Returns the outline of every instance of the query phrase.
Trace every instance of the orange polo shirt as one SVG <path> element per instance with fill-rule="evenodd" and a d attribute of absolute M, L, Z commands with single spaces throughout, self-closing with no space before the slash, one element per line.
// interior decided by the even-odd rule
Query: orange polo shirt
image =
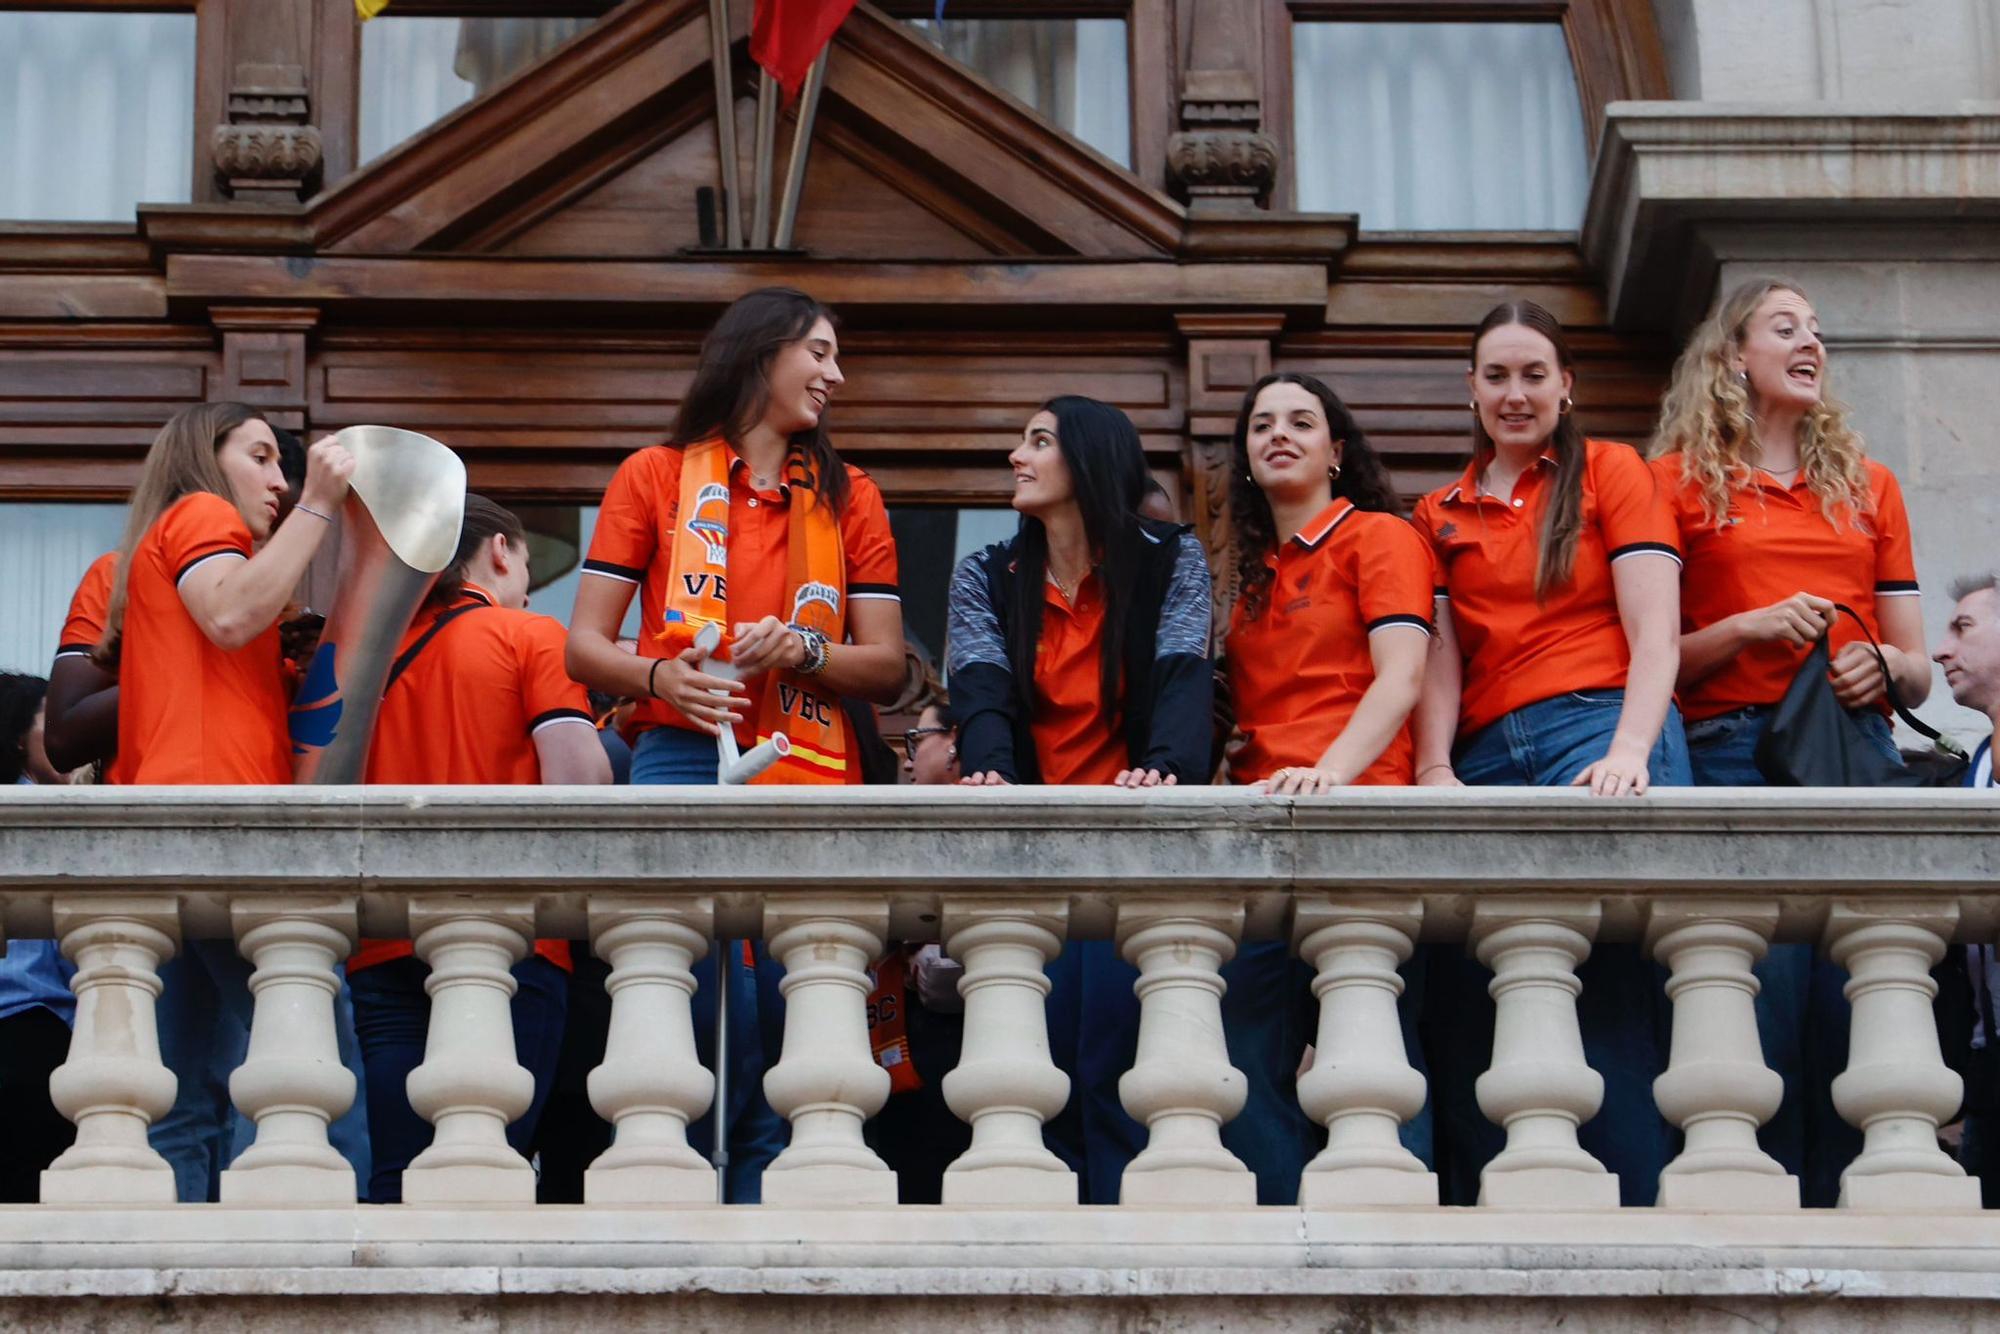
<path fill-rule="evenodd" d="M 1802 478 L 1787 487 L 1760 470 L 1731 494 L 1728 512 L 1718 523 L 1705 516 L 1699 485 L 1681 476 L 1681 455 L 1671 453 L 1651 464 L 1672 505 L 1685 558 L 1681 605 L 1683 633 L 1710 626 L 1731 615 L 1776 603 L 1803 591 L 1852 607 L 1879 641 L 1878 598 L 1919 596 L 1908 519 L 1899 485 L 1888 467 L 1867 460 L 1868 490 L 1865 513 L 1831 522 Z M 1784 694 L 1808 650 L 1780 642 L 1750 645 L 1709 676 L 1678 693 L 1687 720 L 1697 721 L 1749 706 L 1775 704 Z M 1831 628 L 1829 647 L 1833 653 L 1864 636 L 1851 619 L 1840 615 Z"/>
<path fill-rule="evenodd" d="M 55 657 L 78 656 L 88 657 L 104 635 L 117 564 L 117 551 L 102 554 L 88 567 L 73 595 Z"/>
<path fill-rule="evenodd" d="M 1618 609 L 1611 567 L 1616 560 L 1662 556 L 1678 560 L 1677 532 L 1669 499 L 1638 452 L 1623 444 L 1590 439 L 1582 487 L 1582 518 L 1571 580 L 1538 604 L 1534 579 L 1543 506 L 1557 469 L 1552 448 L 1518 479 L 1511 499 L 1478 495 L 1477 481 L 1482 461 L 1475 459 L 1458 481 L 1421 499 L 1412 520 L 1430 539 L 1440 565 L 1464 664 L 1461 699 L 1461 732 L 1468 735 L 1529 704 L 1573 691 L 1624 687 L 1631 656 Z"/>
<path fill-rule="evenodd" d="M 634 453 L 620 465 L 602 501 L 584 572 L 638 585 L 641 604 L 640 656 L 658 658 L 667 584 L 671 576 L 683 450 L 656 445 Z M 790 518 L 788 486 L 759 490 L 751 487 L 748 468 L 739 457 L 731 457 L 727 601 L 731 622 L 756 622 L 767 616 L 789 617 L 786 602 Z M 845 595 L 849 604 L 866 600 L 900 601 L 895 545 L 882 495 L 868 474 L 848 465 L 850 495 L 838 522 L 845 566 Z M 640 700 L 633 723 L 638 732 L 665 724 L 700 730 L 665 701 Z M 754 727 L 768 673 L 744 682 L 749 703 L 737 736 L 744 747 L 754 744 Z"/>
<path fill-rule="evenodd" d="M 1358 510 L 1342 497 L 1265 559 L 1275 574 L 1264 614 L 1250 620 L 1240 598 L 1232 614 L 1225 665 L 1243 745 L 1229 764 L 1233 781 L 1251 784 L 1284 767 L 1314 765 L 1347 726 L 1364 693 L 1376 679 L 1368 637 L 1385 627 L 1414 626 L 1430 634 L 1436 569 L 1424 536 L 1396 515 Z M 1408 785 L 1413 781 L 1414 751 L 1407 721 L 1383 752 L 1353 783 L 1360 785 Z"/>
<path fill-rule="evenodd" d="M 1034 710 L 1030 730 L 1034 741 L 1041 780 L 1045 785 L 1099 785 L 1113 783 L 1119 772 L 1131 766 L 1123 735 L 1114 730 L 1102 700 L 1100 647 L 1106 609 L 1097 575 L 1093 571 L 1080 582 L 1072 605 L 1050 581 L 1044 581 L 1044 603 L 1033 677 Z"/>
<path fill-rule="evenodd" d="M 467 607 L 432 638 L 383 696 L 369 753 L 366 781 L 372 784 L 539 784 L 542 774 L 533 737 L 546 726 L 591 725 L 586 689 L 568 677 L 564 662 L 566 631 L 551 617 L 495 606 L 489 592 L 469 583 L 451 610 Z M 365 940 L 349 962 L 350 970 L 409 955 L 413 948 L 408 940 Z M 418 613 L 397 647 L 398 660 L 449 609 L 430 605 Z M 566 940 L 537 941 L 536 951 L 565 969 L 572 963 Z"/>
<path fill-rule="evenodd" d="M 287 727 L 288 696 L 283 682 L 278 628 L 275 622 L 243 648 L 228 652 L 208 640 L 180 598 L 179 584 L 197 567 L 211 561 L 248 559 L 252 553 L 252 535 L 233 504 L 212 492 L 195 492 L 174 503 L 143 536 L 133 553 L 121 639 L 118 747 L 125 780 L 137 784 L 291 784 L 291 749 Z"/>

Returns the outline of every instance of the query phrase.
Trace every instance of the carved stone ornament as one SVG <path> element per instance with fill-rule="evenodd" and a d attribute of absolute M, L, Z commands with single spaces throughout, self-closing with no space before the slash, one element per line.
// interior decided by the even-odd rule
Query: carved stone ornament
<path fill-rule="evenodd" d="M 309 123 L 310 105 L 301 68 L 289 65 L 244 64 L 237 65 L 228 103 L 228 121 L 213 128 L 210 150 L 217 174 L 234 198 L 247 202 L 287 202 L 300 198 L 320 174 L 324 150 L 318 129 Z"/>
<path fill-rule="evenodd" d="M 1279 154 L 1275 142 L 1267 135 L 1245 130 L 1194 130 L 1175 133 L 1168 142 L 1168 168 L 1176 193 L 1195 204 L 1260 203 L 1269 193 L 1276 177 Z"/>

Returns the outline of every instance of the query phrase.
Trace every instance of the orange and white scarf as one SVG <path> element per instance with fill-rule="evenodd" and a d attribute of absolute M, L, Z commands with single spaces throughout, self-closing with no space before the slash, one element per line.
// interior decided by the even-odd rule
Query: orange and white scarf
<path fill-rule="evenodd" d="M 688 446 L 684 452 L 670 576 L 665 594 L 661 647 L 666 655 L 679 655 L 708 623 L 720 626 L 723 638 L 717 656 L 728 661 L 732 638 L 727 603 L 727 571 L 732 450 L 719 438 Z M 793 451 L 784 465 L 790 505 L 787 573 L 788 623 L 817 629 L 836 645 L 844 640 L 844 556 L 837 519 L 815 489 L 811 465 L 802 453 Z M 790 752 L 753 781 L 762 784 L 839 784 L 851 781 L 847 730 L 840 703 L 813 678 L 777 668 L 765 687 L 755 721 L 755 745 L 782 730 L 791 742 Z"/>

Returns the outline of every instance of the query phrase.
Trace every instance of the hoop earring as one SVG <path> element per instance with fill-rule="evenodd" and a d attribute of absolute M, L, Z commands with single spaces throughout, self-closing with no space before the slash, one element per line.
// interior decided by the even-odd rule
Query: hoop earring
<path fill-rule="evenodd" d="M 1468 409 L 1477 416 L 1478 410 L 1476 401 L 1468 400 Z"/>
<path fill-rule="evenodd" d="M 1560 402 L 1558 409 L 1559 415 L 1566 415 L 1573 409 L 1574 405 L 1573 399 L 1569 396 L 1565 395 Z"/>
<path fill-rule="evenodd" d="M 1328 470 L 1329 483 L 1337 483 L 1341 473 L 1341 468 L 1339 464 L 1335 463 Z"/>

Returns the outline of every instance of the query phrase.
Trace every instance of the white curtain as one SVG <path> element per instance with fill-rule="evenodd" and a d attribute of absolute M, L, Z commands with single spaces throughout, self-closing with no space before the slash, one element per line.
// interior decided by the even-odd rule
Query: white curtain
<path fill-rule="evenodd" d="M 0 11 L 0 220 L 132 222 L 138 203 L 185 203 L 192 195 L 196 18 L 192 13 Z"/>
<path fill-rule="evenodd" d="M 127 511 L 123 504 L 0 503 L 0 566 L 9 573 L 0 582 L 0 669 L 47 675 L 71 598 L 87 567 L 101 554 L 118 546 Z"/>
<path fill-rule="evenodd" d="M 1367 231 L 1574 230 L 1580 223 L 1590 177 L 1581 107 L 1562 29 L 1555 23 L 1300 23 L 1294 27 L 1295 131 L 1299 208 L 1304 211 L 1353 212 Z"/>
<path fill-rule="evenodd" d="M 1131 164 L 1130 98 L 1126 22 L 1121 19 L 947 19 L 941 24 L 922 19 L 910 20 L 936 47 L 1123 167 Z"/>
<path fill-rule="evenodd" d="M 558 47 L 593 21 L 588 19 L 490 18 L 397 18 L 392 13 L 363 25 L 360 160 L 367 163 L 443 118 L 447 114 Z"/>

